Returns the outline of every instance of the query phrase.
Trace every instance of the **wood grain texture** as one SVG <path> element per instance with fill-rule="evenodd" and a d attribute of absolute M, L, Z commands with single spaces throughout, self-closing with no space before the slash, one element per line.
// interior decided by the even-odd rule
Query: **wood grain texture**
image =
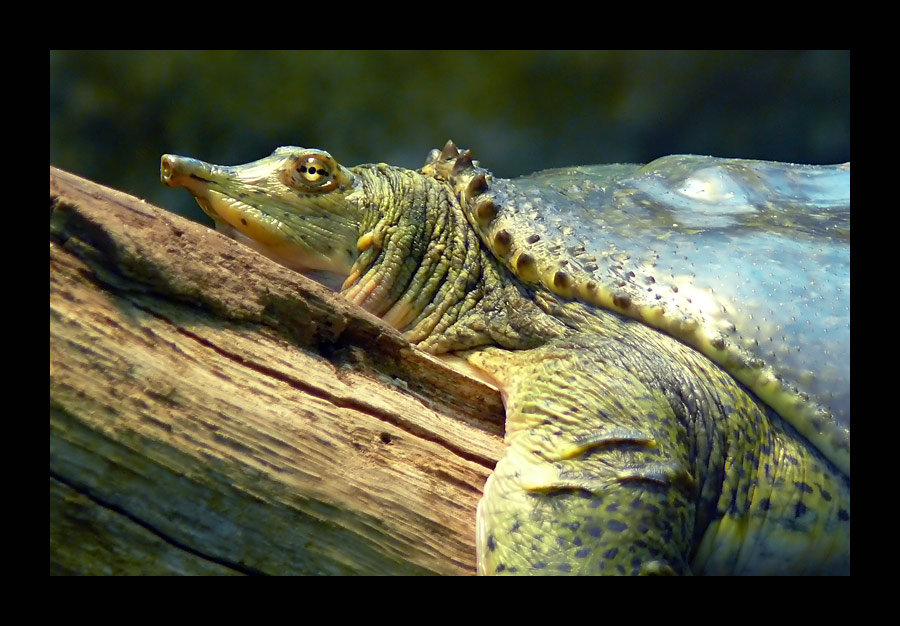
<path fill-rule="evenodd" d="M 208 229 L 139 200 L 50 167 L 50 574 L 468 574 L 474 572 L 474 518 L 483 483 L 502 452 L 503 409 L 498 392 L 411 347 L 397 332 L 325 288 Z"/>

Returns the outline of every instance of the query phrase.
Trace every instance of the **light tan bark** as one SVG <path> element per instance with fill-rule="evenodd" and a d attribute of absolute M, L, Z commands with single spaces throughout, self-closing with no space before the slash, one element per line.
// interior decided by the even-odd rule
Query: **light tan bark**
<path fill-rule="evenodd" d="M 50 574 L 233 574 L 464 574 L 474 572 L 474 512 L 485 480 L 502 451 L 502 405 L 498 393 L 414 349 L 395 331 L 321 286 L 204 227 L 126 195 L 50 167 Z"/>

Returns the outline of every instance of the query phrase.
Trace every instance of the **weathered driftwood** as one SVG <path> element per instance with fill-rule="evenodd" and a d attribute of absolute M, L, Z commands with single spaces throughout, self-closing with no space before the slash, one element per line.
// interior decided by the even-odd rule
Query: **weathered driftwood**
<path fill-rule="evenodd" d="M 474 572 L 474 518 L 483 483 L 502 451 L 502 406 L 498 393 L 410 347 L 398 333 L 321 286 L 208 229 L 129 196 L 50 167 L 50 573 L 119 574 L 206 573 L 337 574 L 462 574 Z"/>

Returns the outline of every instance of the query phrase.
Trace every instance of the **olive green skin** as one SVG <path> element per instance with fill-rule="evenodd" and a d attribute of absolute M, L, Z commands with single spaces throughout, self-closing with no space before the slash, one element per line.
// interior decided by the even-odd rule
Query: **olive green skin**
<path fill-rule="evenodd" d="M 685 165 L 687 157 L 646 166 L 572 168 L 508 181 L 496 179 L 449 143 L 417 172 L 380 164 L 344 168 L 325 151 L 282 147 L 266 159 L 232 169 L 166 155 L 161 163 L 164 183 L 188 188 L 222 231 L 298 270 L 341 275 L 343 295 L 402 330 L 412 343 L 434 354 L 458 357 L 501 389 L 507 411 L 506 452 L 485 487 L 476 522 L 478 571 L 487 574 L 648 574 L 849 573 L 849 364 L 844 428 L 841 392 L 827 399 L 811 386 L 816 377 L 794 375 L 805 367 L 763 341 L 750 319 L 761 309 L 774 319 L 780 307 L 743 306 L 752 290 L 720 295 L 714 273 L 686 272 L 681 257 L 694 267 L 726 267 L 715 259 L 765 258 L 796 247 L 792 231 L 802 232 L 802 244 L 824 244 L 834 262 L 814 279 L 837 287 L 819 300 L 849 298 L 849 277 L 840 285 L 844 247 L 849 269 L 849 164 L 846 168 L 847 216 L 822 189 L 835 186 L 840 197 L 844 170 L 799 170 L 802 188 L 810 175 L 829 182 L 793 205 L 783 198 L 784 181 L 777 181 L 765 220 L 734 203 L 716 211 L 707 186 L 699 192 L 684 181 L 739 181 L 760 176 L 760 162 L 711 160 Z M 764 164 L 774 176 L 796 180 L 797 165 Z M 669 202 L 673 173 L 682 168 L 679 202 Z M 717 253 L 710 232 L 740 244 Z M 781 289 L 784 276 L 775 271 L 772 299 L 796 292 Z M 831 314 L 824 328 L 841 337 L 840 316 Z M 758 329 L 771 335 L 772 319 Z M 844 351 L 829 357 L 840 366 Z M 734 188 L 716 191 L 734 199 Z"/>

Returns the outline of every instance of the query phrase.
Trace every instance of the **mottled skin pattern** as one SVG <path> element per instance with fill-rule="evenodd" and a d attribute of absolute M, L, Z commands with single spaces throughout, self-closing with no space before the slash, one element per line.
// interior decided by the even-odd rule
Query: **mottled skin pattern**
<path fill-rule="evenodd" d="M 846 473 L 850 474 L 849 269 L 849 165 L 809 166 L 683 155 L 664 157 L 646 165 L 600 165 L 549 170 L 511 180 L 497 179 L 452 148 L 426 164 L 425 171 L 451 184 L 469 221 L 490 251 L 523 282 L 637 319 L 690 345 L 723 367 L 788 421 Z"/>
<path fill-rule="evenodd" d="M 432 156 L 421 173 L 381 164 L 344 168 L 324 151 L 282 147 L 266 159 L 230 169 L 167 154 L 161 162 L 164 183 L 188 188 L 222 231 L 297 270 L 346 276 L 341 291 L 347 298 L 388 321 L 425 351 L 459 356 L 502 390 L 507 411 L 507 452 L 486 484 L 477 519 L 478 571 L 487 574 L 654 574 L 849 573 L 850 478 L 770 407 L 704 354 L 643 322 L 580 299 L 557 274 L 557 290 L 541 287 L 540 255 L 530 276 L 528 262 L 510 267 L 508 256 L 513 246 L 495 229 L 486 234 L 497 212 L 466 205 L 466 192 L 483 191 L 469 158 L 449 145 Z"/>
<path fill-rule="evenodd" d="M 507 452 L 488 482 L 480 510 L 479 544 L 485 546 L 480 565 L 484 572 L 528 573 L 540 568 L 548 573 L 649 574 L 701 572 L 705 574 L 842 572 L 849 569 L 849 482 L 825 458 L 722 370 L 689 348 L 636 322 L 609 314 L 580 310 L 586 318 L 581 331 L 529 351 L 510 353 L 488 349 L 470 357 L 473 363 L 493 373 L 508 391 Z"/>

